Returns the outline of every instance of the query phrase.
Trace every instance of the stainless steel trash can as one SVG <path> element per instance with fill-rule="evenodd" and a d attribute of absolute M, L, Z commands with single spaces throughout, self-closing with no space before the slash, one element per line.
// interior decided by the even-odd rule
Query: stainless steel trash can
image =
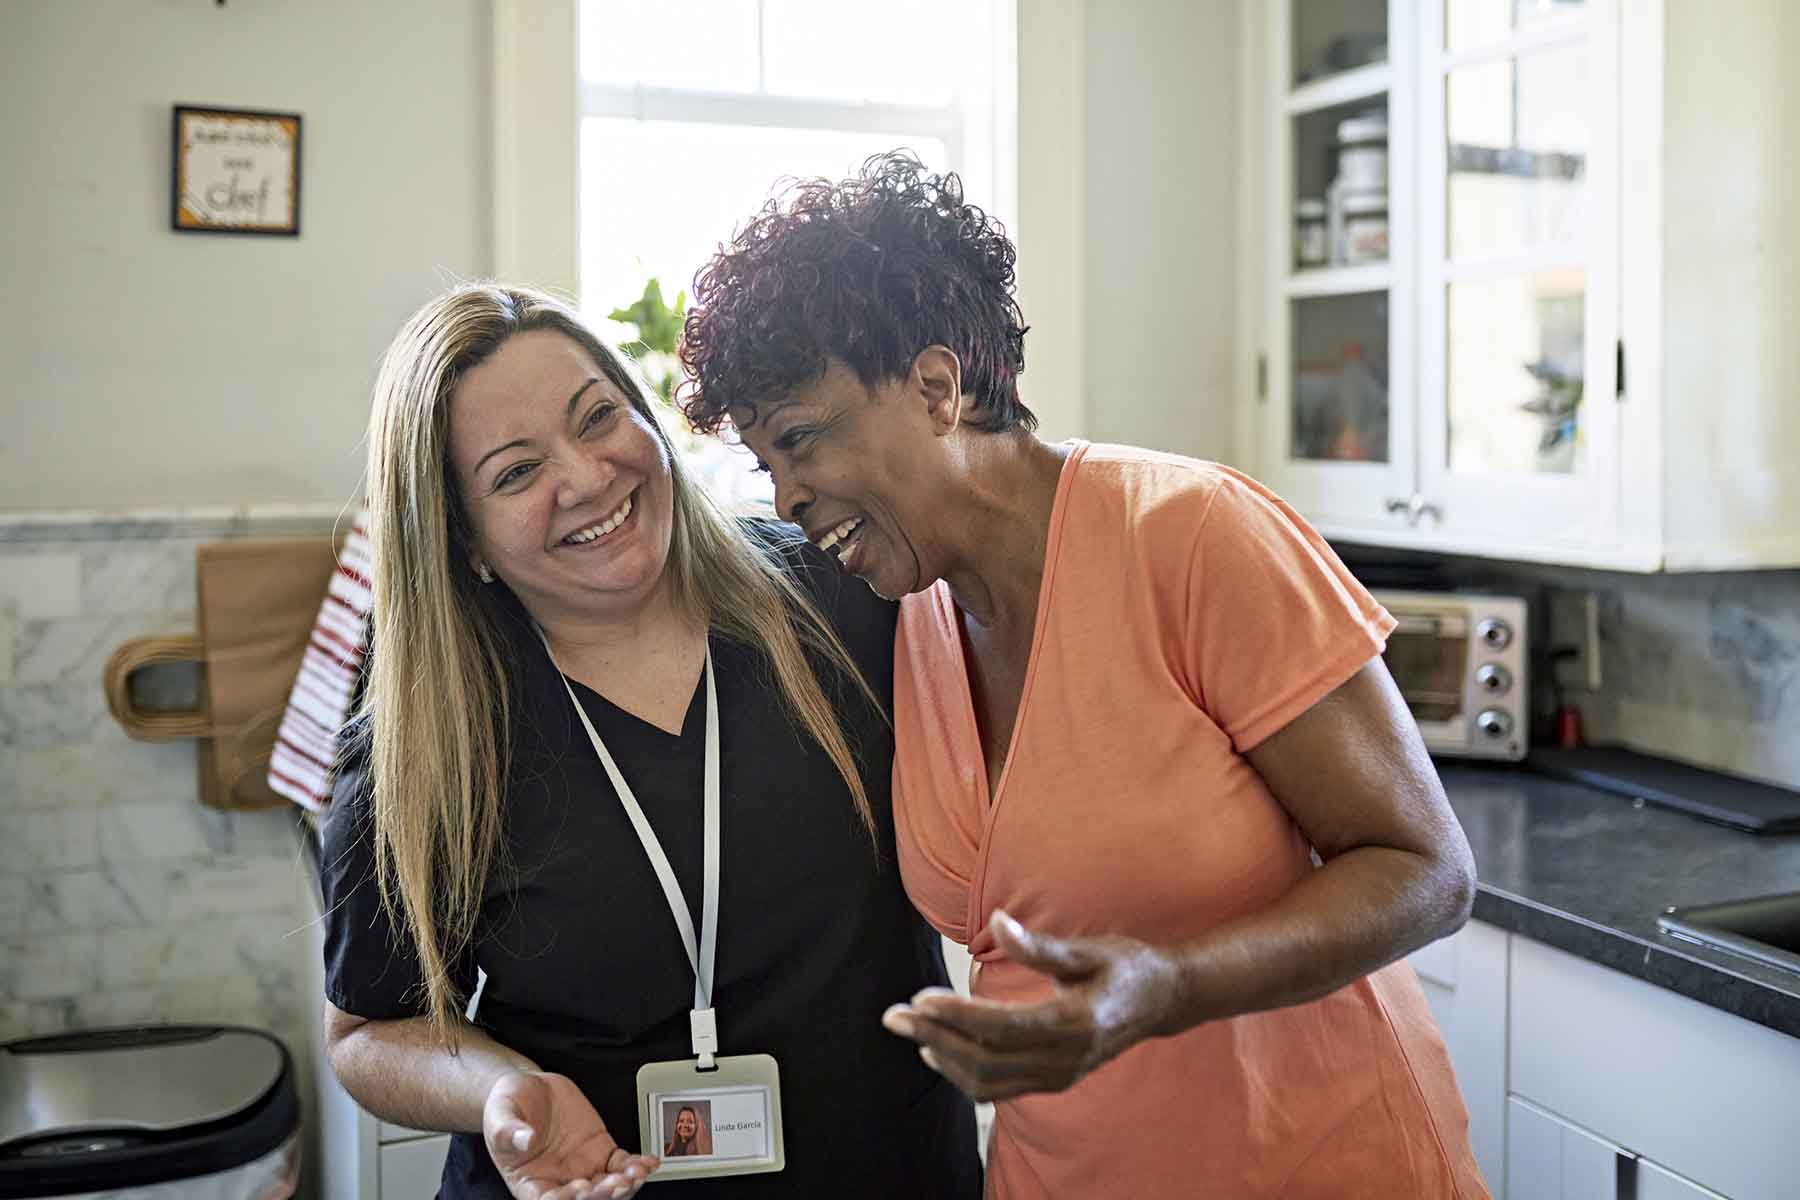
<path fill-rule="evenodd" d="M 0 1044 L 0 1197 L 128 1196 L 132 1200 L 283 1200 L 295 1192 L 300 1164 L 300 1115 L 290 1056 L 281 1042 L 263 1031 L 224 1026 L 168 1025 L 84 1031 Z"/>

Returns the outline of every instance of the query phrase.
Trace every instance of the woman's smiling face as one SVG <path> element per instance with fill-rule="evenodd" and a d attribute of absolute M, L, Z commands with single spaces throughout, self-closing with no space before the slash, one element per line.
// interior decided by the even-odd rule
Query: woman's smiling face
<path fill-rule="evenodd" d="M 516 335 L 459 380 L 450 398 L 449 459 L 472 536 L 471 554 L 506 583 L 539 623 L 561 616 L 624 614 L 634 611 L 660 586 L 673 532 L 673 488 L 668 457 L 658 432 L 578 344 L 554 330 L 534 330 Z"/>
<path fill-rule="evenodd" d="M 810 540 L 889 600 L 929 587 L 941 574 L 928 536 L 942 490 L 932 484 L 938 477 L 946 410 L 953 429 L 956 413 L 954 356 L 936 346 L 922 353 L 905 376 L 869 387 L 842 360 L 829 359 L 820 377 L 751 412 L 733 412 L 740 438 L 774 479 L 777 515 L 802 527 Z M 940 371 L 939 355 L 949 359 L 949 372 Z"/>

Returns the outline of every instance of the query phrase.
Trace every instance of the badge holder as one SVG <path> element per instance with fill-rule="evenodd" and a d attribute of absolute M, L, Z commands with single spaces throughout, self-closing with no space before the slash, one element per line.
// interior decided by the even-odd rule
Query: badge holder
<path fill-rule="evenodd" d="M 779 1069 L 774 1057 L 764 1054 L 715 1057 L 717 1038 L 712 1009 L 693 1011 L 691 1019 L 697 1058 L 644 1064 L 637 1073 L 637 1086 L 641 1152 L 661 1156 L 662 1164 L 646 1181 L 732 1176 L 781 1171 L 786 1163 L 781 1113 Z"/>

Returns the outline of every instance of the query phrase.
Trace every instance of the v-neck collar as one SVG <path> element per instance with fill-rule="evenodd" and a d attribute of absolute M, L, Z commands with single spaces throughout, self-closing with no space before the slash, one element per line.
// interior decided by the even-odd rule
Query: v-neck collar
<path fill-rule="evenodd" d="M 1062 531 L 1062 517 L 1077 465 L 1088 447 L 1085 441 L 1075 441 L 1060 470 L 1046 537 L 1045 555 L 1036 606 L 1032 638 L 1023 683 L 999 779 L 990 792 L 988 773 L 972 692 L 968 655 L 964 645 L 961 619 L 947 583 L 934 589 L 942 618 L 947 624 L 956 664 L 961 668 L 958 694 L 982 769 L 977 774 L 983 808 L 991 813 L 999 797 L 1003 795 L 1013 766 L 1025 721 L 1033 684 L 1041 661 L 1041 645 L 1048 619 Z"/>
<path fill-rule="evenodd" d="M 573 676 L 563 675 L 574 689 L 584 705 L 588 705 L 590 699 L 601 707 L 610 720 L 624 721 L 630 726 L 669 743 L 682 743 L 698 739 L 705 719 L 705 696 L 706 674 L 703 667 L 683 717 L 679 732 L 671 732 L 617 704 L 601 693 Z M 551 670 L 560 671 L 552 660 Z M 715 653 L 715 672 L 718 657 Z M 708 645 L 710 649 L 711 639 L 709 634 Z"/>
<path fill-rule="evenodd" d="M 1043 658 L 1043 643 L 1050 615 L 1066 507 L 1077 471 L 1089 444 L 1076 439 L 1060 471 L 1046 537 L 1045 556 L 1031 643 L 1019 700 L 1000 776 L 991 791 L 970 681 L 968 656 L 964 647 L 957 610 L 948 585 L 941 582 L 933 588 L 933 596 L 954 660 L 960 670 L 957 694 L 962 706 L 964 733 L 980 767 L 974 774 L 984 818 L 975 874 L 971 880 L 965 928 L 972 939 L 978 931 L 978 918 L 990 854 L 993 829 L 1016 764 L 1017 754 L 1027 724 L 1033 689 Z"/>

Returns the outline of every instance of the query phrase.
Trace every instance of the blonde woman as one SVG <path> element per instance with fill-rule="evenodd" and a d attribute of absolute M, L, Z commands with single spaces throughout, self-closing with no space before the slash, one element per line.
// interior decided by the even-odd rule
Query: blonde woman
<path fill-rule="evenodd" d="M 895 865 L 889 790 L 892 741 L 881 707 L 891 697 L 894 607 L 845 582 L 787 526 L 728 520 L 688 480 L 630 371 L 566 307 L 538 293 L 480 284 L 434 299 L 405 325 L 386 355 L 376 387 L 369 443 L 376 632 L 361 716 L 348 733 L 325 842 L 327 1039 L 333 1070 L 359 1103 L 389 1122 L 454 1132 L 440 1196 L 544 1199 L 632 1195 L 659 1163 L 639 1148 L 637 1073 L 644 1064 L 697 1061 L 696 1009 L 715 1013 L 719 1055 L 768 1054 L 778 1063 L 786 1164 L 780 1172 L 661 1182 L 659 1196 L 979 1195 L 970 1106 L 878 1024 L 885 1006 L 946 978 L 937 940 L 906 902 Z M 472 1020 L 463 1016 L 480 971 L 486 977 Z"/>

